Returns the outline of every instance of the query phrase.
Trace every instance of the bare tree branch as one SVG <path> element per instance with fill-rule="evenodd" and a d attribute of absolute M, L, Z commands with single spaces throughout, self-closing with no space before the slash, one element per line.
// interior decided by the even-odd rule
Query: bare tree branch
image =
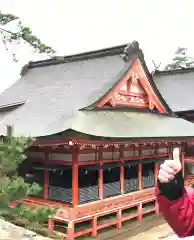
<path fill-rule="evenodd" d="M 15 20 L 19 20 L 19 17 L 16 16 L 12 14 L 5 14 L 0 11 L 0 33 L 2 38 L 2 42 L 3 42 L 7 51 L 9 51 L 9 44 L 14 43 L 12 42 L 20 43 L 21 41 L 22 40 L 26 42 L 31 46 L 39 53 L 53 54 L 55 52 L 52 47 L 45 45 L 47 44 L 42 43 L 40 39 L 35 35 L 33 35 L 32 30 L 28 27 L 23 26 L 21 22 L 17 23 L 18 30 L 15 32 L 9 31 L 2 27 L 9 23 Z M 13 60 L 16 61 L 15 53 L 13 53 L 12 56 L 13 56 Z"/>

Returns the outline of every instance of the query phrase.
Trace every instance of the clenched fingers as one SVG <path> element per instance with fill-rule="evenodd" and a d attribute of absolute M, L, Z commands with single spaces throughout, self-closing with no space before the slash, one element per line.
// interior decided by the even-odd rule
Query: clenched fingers
<path fill-rule="evenodd" d="M 165 163 L 161 165 L 160 168 L 162 171 L 170 175 L 176 175 L 177 172 L 176 171 L 173 167 L 174 166 L 169 165 L 166 163 Z"/>
<path fill-rule="evenodd" d="M 158 176 L 158 180 L 162 183 L 168 183 L 170 181 L 168 179 L 163 176 L 159 173 Z"/>
<path fill-rule="evenodd" d="M 175 174 L 176 176 L 177 170 L 175 166 L 174 168 L 174 162 L 170 160 L 168 160 L 164 162 L 165 163 L 161 165 L 160 168 L 158 176 L 158 180 L 162 183 L 167 183 L 174 179 Z"/>
<path fill-rule="evenodd" d="M 174 170 L 175 174 L 181 170 L 181 163 L 178 163 L 173 160 L 167 160 L 164 162 L 165 163 L 160 166 L 163 167 L 165 166 L 166 169 L 172 168 L 170 169 Z"/>
<path fill-rule="evenodd" d="M 162 169 L 160 169 L 159 174 L 159 176 L 163 178 L 163 179 L 167 179 L 168 181 L 168 182 L 174 179 L 175 174 L 170 173 L 165 171 Z"/>

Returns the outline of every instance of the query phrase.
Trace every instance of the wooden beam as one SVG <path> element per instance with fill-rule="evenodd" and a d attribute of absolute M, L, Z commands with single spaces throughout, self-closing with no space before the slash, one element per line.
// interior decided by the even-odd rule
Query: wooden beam
<path fill-rule="evenodd" d="M 104 106 L 115 92 L 116 92 L 118 88 L 119 90 L 125 81 L 126 83 L 131 76 L 133 71 L 132 69 L 129 69 L 124 75 L 112 89 L 112 90 L 105 94 L 106 95 L 102 97 L 95 105 L 95 107 L 100 108 Z"/>
<path fill-rule="evenodd" d="M 151 146 L 144 146 L 140 145 L 142 146 L 136 146 L 135 149 L 138 150 L 144 150 L 159 149 L 155 147 L 154 147 L 150 145 Z M 84 154 L 95 153 L 96 151 L 96 149 L 81 149 L 80 151 L 79 149 L 79 154 Z M 130 146 L 124 147 L 126 146 L 120 146 L 122 147 L 124 151 L 131 151 L 135 148 L 133 147 L 129 145 Z M 103 148 L 102 151 L 105 152 L 111 152 L 110 148 Z M 162 144 L 158 147 L 161 148 L 167 148 L 167 146 L 164 142 L 164 144 Z"/>
<path fill-rule="evenodd" d="M 147 103 L 147 98 L 140 98 L 139 101 L 144 102 L 141 106 L 142 108 L 146 107 L 150 108 L 151 111 L 155 105 L 156 109 L 157 108 L 160 113 L 167 113 L 166 109 L 165 108 L 159 98 L 155 92 L 155 90 L 152 85 L 151 85 L 147 75 L 144 70 L 139 59 L 138 58 L 123 76 L 122 78 L 118 80 L 118 83 L 95 104 L 95 107 L 100 108 L 101 108 L 106 104 L 110 102 L 113 107 L 122 104 L 120 103 L 125 104 L 130 106 L 131 101 L 125 96 L 122 96 L 119 94 L 120 90 L 123 86 L 127 87 L 127 83 L 130 78 L 134 79 L 135 81 L 131 84 L 133 84 L 137 87 L 139 86 L 140 88 L 144 90 L 149 99 L 149 106 Z M 135 102 L 132 104 L 136 104 Z M 138 106 L 139 104 L 135 105 Z M 125 103 L 128 102 L 130 103 Z"/>
<path fill-rule="evenodd" d="M 157 109 L 160 113 L 167 113 L 166 109 L 165 108 L 157 95 L 150 82 L 147 75 L 146 74 L 143 68 L 139 59 L 137 61 L 137 70 L 139 77 L 141 83 L 143 88 L 145 89 L 148 95 L 152 101 L 152 102 Z"/>
<path fill-rule="evenodd" d="M 98 160 L 94 160 L 82 161 L 77 164 L 80 166 L 91 165 L 95 164 L 110 163 L 112 162 L 117 163 L 121 161 L 132 161 L 141 160 L 149 158 L 156 158 L 165 157 L 169 156 L 165 153 L 166 154 L 160 154 L 148 155 L 136 156 L 124 157 L 116 159 L 110 159 L 100 160 L 102 161 Z"/>
<path fill-rule="evenodd" d="M 192 138 L 189 140 L 188 140 L 181 138 L 173 139 L 175 140 L 169 139 L 162 139 L 158 140 L 148 139 L 144 139 L 136 141 L 135 142 L 130 140 L 123 142 L 124 141 L 119 141 L 101 140 L 83 140 L 75 138 L 71 138 L 73 139 L 65 139 L 47 140 L 38 140 L 33 143 L 33 146 L 42 147 L 52 147 L 56 146 L 56 147 L 60 146 L 64 146 L 64 145 L 68 146 L 79 145 L 96 145 L 101 146 L 105 144 L 110 145 L 119 144 L 123 145 L 124 144 L 130 144 L 128 145 L 135 143 L 139 144 L 148 143 L 156 143 L 160 144 L 165 143 L 170 143 L 174 142 L 181 143 L 193 142 L 194 145 L 194 138 Z"/>
<path fill-rule="evenodd" d="M 67 139 L 66 138 L 62 139 L 48 140 L 36 140 L 32 145 L 32 146 L 45 147 L 53 146 L 68 145 L 69 147 L 69 142 L 73 142 L 73 140 L 71 139 Z"/>
<path fill-rule="evenodd" d="M 78 149 L 76 145 L 74 145 L 72 149 L 72 204 L 74 207 L 78 205 L 79 203 L 79 192 L 78 175 Z"/>
<path fill-rule="evenodd" d="M 59 165 L 70 166 L 72 165 L 72 161 L 68 161 L 58 160 L 49 160 L 49 164 Z M 31 159 L 32 161 L 37 163 L 41 163 L 45 164 L 45 162 L 46 164 L 45 159 Z"/>

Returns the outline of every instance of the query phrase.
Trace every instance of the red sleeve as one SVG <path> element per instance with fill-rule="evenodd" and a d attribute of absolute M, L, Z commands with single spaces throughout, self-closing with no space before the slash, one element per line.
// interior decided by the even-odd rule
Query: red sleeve
<path fill-rule="evenodd" d="M 165 219 L 176 234 L 181 238 L 194 235 L 194 189 L 184 190 L 184 195 L 180 198 L 177 200 L 168 200 L 165 196 L 161 195 L 159 190 L 157 186 L 156 189 L 156 197 L 159 207 L 160 212 L 161 212 Z"/>

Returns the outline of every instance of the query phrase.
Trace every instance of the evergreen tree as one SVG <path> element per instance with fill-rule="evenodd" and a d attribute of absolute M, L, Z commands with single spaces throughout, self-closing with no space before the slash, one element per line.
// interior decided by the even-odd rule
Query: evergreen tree
<path fill-rule="evenodd" d="M 13 221 L 33 230 L 43 233 L 44 231 L 42 227 L 45 223 L 47 226 L 48 219 L 56 212 L 56 208 L 43 207 L 35 208 L 33 206 L 30 208 L 25 208 L 22 203 L 18 203 L 15 208 L 10 207 L 10 203 L 14 201 L 19 200 L 28 195 L 33 195 L 38 193 L 41 189 L 36 183 L 32 184 L 25 183 L 24 179 L 17 175 L 17 171 L 18 165 L 26 158 L 25 153 L 26 149 L 30 147 L 33 142 L 33 139 L 29 137 L 12 137 L 12 127 L 8 125 L 7 130 L 7 136 L 1 139 L 0 148 L 0 216 Z"/>
<path fill-rule="evenodd" d="M 7 136 L 1 139 L 0 150 L 0 211 L 8 210 L 6 209 L 9 208 L 9 203 L 10 203 L 23 197 L 30 194 L 34 194 L 40 191 L 38 184 L 32 184 L 32 185 L 25 183 L 23 179 L 17 175 L 17 170 L 18 166 L 26 157 L 24 153 L 27 148 L 31 145 L 33 140 L 31 138 L 17 137 L 12 137 L 12 130 L 11 126 L 7 126 Z"/>
<path fill-rule="evenodd" d="M 12 14 L 6 13 L 2 13 L 0 10 L 0 32 L 1 38 L 5 46 L 6 50 L 8 50 L 8 46 L 9 44 L 14 42 L 19 44 L 21 41 L 22 40 L 23 40 L 33 47 L 36 52 L 41 53 L 52 54 L 56 52 L 49 46 L 41 42 L 41 41 L 37 36 L 33 34 L 31 29 L 29 27 L 23 26 L 22 22 L 20 21 L 19 17 Z M 15 20 L 17 20 L 17 30 L 16 32 L 12 32 L 7 30 L 4 28 L 6 25 Z M 16 61 L 17 61 L 15 54 L 13 52 L 13 60 Z"/>
<path fill-rule="evenodd" d="M 179 47 L 175 53 L 175 55 L 172 60 L 172 63 L 167 65 L 165 68 L 165 70 L 173 70 L 178 69 L 189 68 L 194 66 L 194 58 L 191 57 L 187 55 L 187 48 L 185 48 Z"/>

